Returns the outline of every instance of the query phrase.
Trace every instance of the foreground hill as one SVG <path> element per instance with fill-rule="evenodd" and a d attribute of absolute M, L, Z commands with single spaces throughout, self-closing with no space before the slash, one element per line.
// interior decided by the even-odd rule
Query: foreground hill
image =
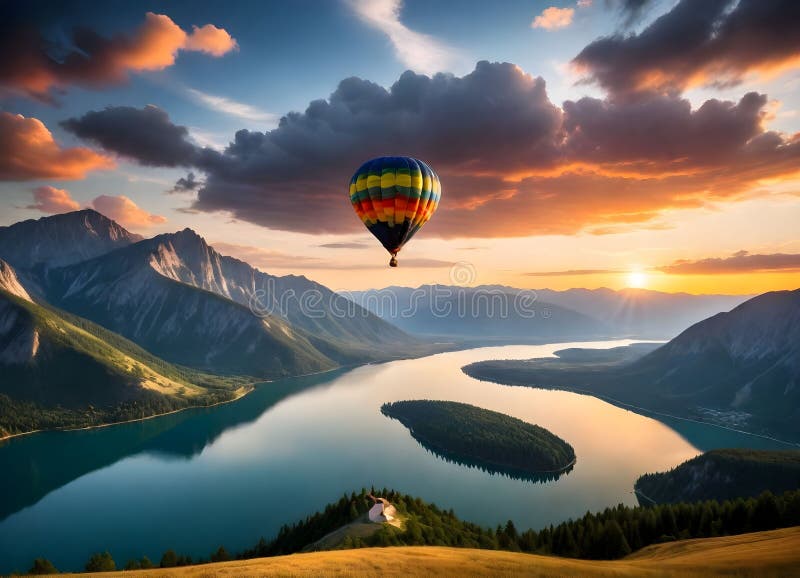
<path fill-rule="evenodd" d="M 729 576 L 761 578 L 796 575 L 800 562 L 800 527 L 725 537 L 697 539 L 650 546 L 624 559 L 612 561 L 588 561 L 513 552 L 427 546 L 359 549 L 355 550 L 320 552 L 164 569 L 125 571 L 124 576 L 326 576 L 404 576 L 459 575 L 490 576 L 505 575 L 547 577 L 580 576 L 591 578 L 633 577 L 698 578 L 712 576 Z M 102 575 L 124 575 L 119 572 Z"/>
<path fill-rule="evenodd" d="M 775 451 L 736 449 L 721 449 L 710 451 L 685 462 L 667 472 L 642 475 L 635 485 L 640 502 L 645 505 L 654 501 L 660 503 L 692 502 L 712 499 L 721 501 L 738 497 L 756 496 L 767 490 L 777 494 L 800 488 L 800 450 Z"/>
<path fill-rule="evenodd" d="M 506 384 L 559 388 L 599 395 L 613 401 L 636 406 L 648 410 L 705 420 L 746 430 L 800 440 L 800 290 L 767 293 L 749 300 L 727 313 L 721 313 L 694 325 L 666 344 L 650 353 L 625 363 L 597 364 L 588 351 L 583 362 L 573 351 L 568 361 L 550 360 L 522 361 L 486 361 L 465 366 L 464 371 L 474 377 Z"/>

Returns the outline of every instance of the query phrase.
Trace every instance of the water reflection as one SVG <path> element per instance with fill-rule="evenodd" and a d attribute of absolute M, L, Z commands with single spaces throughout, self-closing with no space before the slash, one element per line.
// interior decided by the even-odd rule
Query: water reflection
<path fill-rule="evenodd" d="M 258 386 L 256 390 L 237 402 L 213 407 L 188 410 L 156 418 L 109 427 L 72 431 L 43 432 L 9 440 L 0 445 L 0 472 L 7 473 L 0 476 L 0 521 L 17 511 L 35 503 L 52 491 L 88 473 L 108 466 L 130 456 L 142 453 L 152 454 L 168 460 L 189 460 L 217 439 L 227 430 L 253 422 L 267 410 L 286 397 L 318 385 L 321 380 L 321 374 L 287 379 Z M 347 370 L 342 369 L 326 373 L 325 379 L 333 379 Z"/>
<path fill-rule="evenodd" d="M 449 463 L 472 468 L 491 475 L 529 482 L 542 484 L 556 481 L 561 477 L 570 473 L 574 468 L 576 461 L 574 461 L 561 470 L 550 472 L 532 472 L 510 467 L 497 467 L 462 456 L 444 452 L 427 444 L 424 440 L 411 433 L 411 435 L 426 452 Z"/>

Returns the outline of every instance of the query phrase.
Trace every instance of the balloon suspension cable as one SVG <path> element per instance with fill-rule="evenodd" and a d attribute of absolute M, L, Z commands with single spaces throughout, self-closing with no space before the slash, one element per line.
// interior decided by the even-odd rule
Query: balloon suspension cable
<path fill-rule="evenodd" d="M 389 264 L 390 267 L 396 267 L 398 266 L 398 262 L 396 257 L 397 253 L 396 251 L 391 253 L 391 258 Z"/>

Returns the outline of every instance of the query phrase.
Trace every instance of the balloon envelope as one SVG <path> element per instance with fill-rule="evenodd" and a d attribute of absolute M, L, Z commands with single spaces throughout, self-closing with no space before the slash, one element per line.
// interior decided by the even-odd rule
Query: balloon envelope
<path fill-rule="evenodd" d="M 354 174 L 350 183 L 350 199 L 355 211 L 367 228 L 393 256 L 391 264 L 395 265 L 394 256 L 431 217 L 438 205 L 441 195 L 441 186 L 438 176 L 425 162 L 409 157 L 379 157 L 366 162 Z"/>

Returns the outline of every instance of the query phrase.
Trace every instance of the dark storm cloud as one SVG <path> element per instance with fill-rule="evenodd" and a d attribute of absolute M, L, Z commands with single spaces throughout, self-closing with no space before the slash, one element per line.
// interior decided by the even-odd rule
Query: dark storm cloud
<path fill-rule="evenodd" d="M 701 1 L 681 0 L 671 11 L 657 19 L 639 34 L 610 36 L 598 39 L 584 48 L 573 61 L 574 65 L 615 96 L 630 97 L 643 92 L 678 93 L 691 86 L 704 85 L 729 85 L 737 83 L 748 73 L 771 73 L 782 68 L 800 66 L 800 2 L 793 0 L 707 0 Z"/>
<path fill-rule="evenodd" d="M 652 4 L 654 0 L 606 0 L 606 4 L 619 10 L 622 20 L 623 27 L 630 27 L 641 19 L 646 11 L 647 6 Z"/>
<path fill-rule="evenodd" d="M 194 172 L 189 172 L 186 177 L 182 177 L 178 179 L 173 187 L 167 192 L 171 194 L 194 192 L 195 191 L 202 186 L 202 182 L 197 180 Z"/>
<path fill-rule="evenodd" d="M 751 254 L 746 251 L 740 251 L 731 256 L 722 258 L 710 258 L 698 260 L 680 260 L 666 266 L 659 267 L 660 271 L 672 274 L 723 274 L 789 270 L 800 270 L 800 254 Z"/>
<path fill-rule="evenodd" d="M 367 158 L 388 154 L 414 155 L 430 163 L 442 177 L 444 192 L 437 215 L 426 228 L 428 235 L 444 237 L 480 237 L 613 232 L 617 227 L 654 222 L 664 210 L 701 207 L 710 202 L 735 200 L 751 192 L 761 181 L 796 174 L 800 165 L 800 138 L 763 130 L 766 96 L 748 92 L 737 103 L 712 99 L 695 109 L 684 98 L 654 94 L 635 100 L 585 98 L 556 107 L 548 99 L 543 80 L 528 75 L 514 65 L 482 62 L 468 76 L 437 75 L 431 78 L 407 72 L 388 90 L 358 78 L 345 79 L 328 100 L 314 100 L 303 113 L 289 113 L 274 130 L 263 132 L 240 130 L 224 152 L 199 148 L 188 140 L 186 128 L 172 124 L 160 109 L 109 109 L 83 117 L 130 122 L 141 115 L 152 119 L 144 137 L 136 130 L 114 130 L 115 123 L 98 123 L 104 130 L 86 133 L 109 150 L 159 165 L 187 164 L 206 175 L 192 209 L 200 211 L 226 211 L 238 219 L 277 229 L 310 233 L 359 231 L 361 226 L 347 200 L 347 185 L 353 171 Z M 145 137 L 155 141 L 156 152 L 147 148 Z M 101 142 L 98 133 L 115 137 Z"/>
<path fill-rule="evenodd" d="M 761 127 L 767 97 L 753 92 L 743 96 L 738 103 L 713 99 L 707 101 L 694 111 L 688 100 L 658 95 L 631 103 L 585 97 L 575 102 L 567 100 L 564 104 L 564 126 L 567 137 L 565 148 L 570 158 L 596 162 L 654 161 L 673 162 L 680 159 L 679 164 L 694 166 L 725 162 L 747 149 L 749 141 L 764 131 Z"/>
<path fill-rule="evenodd" d="M 188 140 L 188 128 L 172 124 L 166 112 L 151 104 L 141 109 L 130 107 L 110 107 L 100 111 L 91 111 L 81 117 L 69 119 L 61 123 L 64 128 L 81 138 L 99 145 L 107 150 L 138 161 L 144 165 L 173 167 L 178 166 L 190 166 L 195 163 L 199 149 Z"/>

